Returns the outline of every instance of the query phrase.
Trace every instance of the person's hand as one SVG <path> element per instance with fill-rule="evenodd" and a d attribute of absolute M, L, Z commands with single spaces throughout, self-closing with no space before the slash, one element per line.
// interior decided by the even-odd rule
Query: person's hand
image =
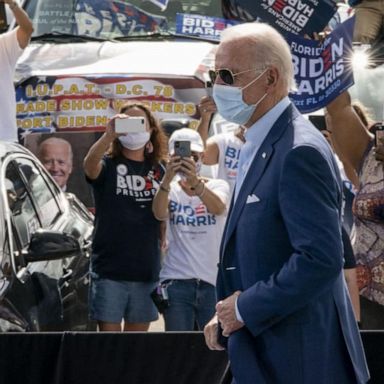
<path fill-rule="evenodd" d="M 321 32 L 317 33 L 318 32 L 313 32 L 312 37 L 310 35 L 306 34 L 304 36 L 305 39 L 318 41 L 321 43 L 323 43 L 326 38 L 331 32 L 332 31 L 326 28 Z"/>
<path fill-rule="evenodd" d="M 217 112 L 217 108 L 215 103 L 212 97 L 208 96 L 204 96 L 200 101 L 198 107 L 201 117 L 202 120 L 208 120 L 210 119 L 212 114 Z"/>
<path fill-rule="evenodd" d="M 377 139 L 378 143 L 378 144 L 375 149 L 375 156 L 376 160 L 384 162 L 384 135 L 383 135 Z"/>
<path fill-rule="evenodd" d="M 204 330 L 205 341 L 207 345 L 210 350 L 216 350 L 220 351 L 224 350 L 223 346 L 220 345 L 218 341 L 218 321 L 216 313 L 215 316 L 205 325 Z"/>
<path fill-rule="evenodd" d="M 18 7 L 18 2 L 14 0 L 0 0 L 0 2 L 2 2 L 6 4 L 8 4 L 9 8 L 13 11 L 14 9 Z"/>
<path fill-rule="evenodd" d="M 199 175 L 196 172 L 196 164 L 192 157 L 182 157 L 180 162 L 181 166 L 180 169 L 183 174 L 184 174 L 186 183 L 191 187 L 195 188 L 202 181 L 199 179 Z"/>
<path fill-rule="evenodd" d="M 115 120 L 119 118 L 124 118 L 128 117 L 124 114 L 117 114 L 111 118 L 107 124 L 105 131 L 105 135 L 112 141 L 117 137 L 125 135 L 126 134 L 122 133 L 119 134 L 115 132 Z"/>
<path fill-rule="evenodd" d="M 196 164 L 192 157 L 182 157 L 180 163 L 181 167 L 180 168 L 181 172 L 184 174 L 185 178 L 185 183 L 190 187 L 195 187 L 198 183 L 199 185 L 199 180 L 198 176 L 196 172 Z"/>
<path fill-rule="evenodd" d="M 224 300 L 220 301 L 216 304 L 216 310 L 217 316 L 223 331 L 222 332 L 223 336 L 228 337 L 232 333 L 244 326 L 244 323 L 237 320 L 236 313 L 235 305 L 237 297 L 242 293 L 240 291 L 236 291 L 235 293 L 228 297 Z"/>
<path fill-rule="evenodd" d="M 179 172 L 181 168 L 181 160 L 180 156 L 171 156 L 168 161 L 166 167 L 166 169 L 162 183 L 162 184 L 165 188 L 169 189 L 170 184 L 177 172 Z"/>

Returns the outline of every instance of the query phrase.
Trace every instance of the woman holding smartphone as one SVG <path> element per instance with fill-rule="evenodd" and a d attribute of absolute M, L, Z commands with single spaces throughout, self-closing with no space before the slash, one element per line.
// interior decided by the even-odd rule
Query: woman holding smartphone
<path fill-rule="evenodd" d="M 163 177 L 165 169 L 162 164 L 167 156 L 166 137 L 148 108 L 140 104 L 124 104 L 118 115 L 114 116 L 107 125 L 104 133 L 90 149 L 84 160 L 84 168 L 87 180 L 91 184 L 95 201 L 95 222 L 91 263 L 90 317 L 98 322 L 99 331 L 147 331 L 150 323 L 158 318 L 158 313 L 150 297 L 151 292 L 158 282 L 160 266 L 160 223 L 152 213 L 152 201 Z M 115 132 L 118 125 L 120 133 Z M 118 119 L 125 119 L 117 124 Z"/>
<path fill-rule="evenodd" d="M 163 292 L 168 295 L 169 307 L 164 310 L 165 331 L 192 331 L 196 329 L 202 330 L 214 314 L 216 301 L 215 287 L 219 254 L 219 248 L 226 215 L 226 206 L 229 200 L 230 192 L 228 183 L 224 180 L 204 178 L 200 175 L 204 146 L 202 139 L 196 131 L 188 128 L 176 130 L 171 136 L 169 142 L 169 148 L 170 158 L 163 181 L 153 201 L 153 211 L 156 218 L 167 222 L 167 253 L 160 274 L 160 279 Z"/>

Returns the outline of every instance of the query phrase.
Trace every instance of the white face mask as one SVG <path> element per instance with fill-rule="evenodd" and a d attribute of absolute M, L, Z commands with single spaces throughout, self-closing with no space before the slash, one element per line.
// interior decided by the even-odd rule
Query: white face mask
<path fill-rule="evenodd" d="M 231 122 L 242 125 L 247 123 L 255 111 L 257 107 L 264 99 L 268 95 L 266 93 L 254 104 L 249 105 L 243 101 L 243 90 L 258 80 L 267 70 L 267 68 L 258 76 L 242 88 L 226 85 L 218 84 L 214 84 L 213 89 L 213 97 L 219 112 L 222 117 Z"/>
<path fill-rule="evenodd" d="M 123 136 L 119 136 L 118 138 L 123 147 L 124 147 L 131 150 L 137 150 L 143 148 L 148 142 L 150 138 L 150 133 L 148 132 L 137 132 L 133 133 L 129 133 Z"/>

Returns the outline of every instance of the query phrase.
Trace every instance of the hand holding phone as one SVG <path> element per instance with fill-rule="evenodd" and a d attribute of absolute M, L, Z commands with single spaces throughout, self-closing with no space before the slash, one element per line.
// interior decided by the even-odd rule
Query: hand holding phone
<path fill-rule="evenodd" d="M 213 89 L 213 85 L 211 81 L 206 81 L 205 84 L 205 88 L 207 93 L 207 97 L 208 96 L 212 97 Z"/>
<path fill-rule="evenodd" d="M 323 131 L 327 130 L 326 122 L 325 120 L 325 116 L 323 115 L 309 115 L 309 120 L 319 131 Z"/>
<path fill-rule="evenodd" d="M 375 127 L 375 146 L 377 147 L 384 146 L 384 124 L 380 124 Z"/>
<path fill-rule="evenodd" d="M 380 161 L 384 161 L 384 124 L 380 124 L 375 127 L 374 135 L 375 133 L 375 154 L 376 160 Z"/>
<path fill-rule="evenodd" d="M 123 134 L 141 132 L 146 132 L 145 119 L 146 118 L 142 117 L 133 116 L 133 117 L 120 118 L 116 118 L 115 121 L 115 132 L 118 133 Z"/>
<path fill-rule="evenodd" d="M 175 141 L 174 146 L 174 153 L 176 156 L 185 157 L 190 157 L 191 155 L 191 143 L 190 141 L 186 141 L 182 140 L 184 141 Z"/>

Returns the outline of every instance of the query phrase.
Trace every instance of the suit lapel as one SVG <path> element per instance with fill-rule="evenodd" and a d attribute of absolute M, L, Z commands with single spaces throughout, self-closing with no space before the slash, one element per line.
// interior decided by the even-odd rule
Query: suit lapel
<path fill-rule="evenodd" d="M 252 190 L 257 184 L 265 169 L 273 153 L 273 149 L 271 145 L 262 145 L 257 153 L 250 166 L 237 197 L 236 201 L 234 201 L 231 213 L 229 217 L 228 234 L 230 235 L 233 230 L 244 207 L 246 203 L 247 198 Z"/>
<path fill-rule="evenodd" d="M 257 152 L 255 157 L 252 161 L 237 197 L 236 202 L 233 195 L 228 216 L 228 217 L 224 231 L 224 234 L 221 251 L 222 256 L 223 252 L 235 228 L 241 213 L 244 208 L 247 199 L 252 190 L 255 188 L 272 157 L 274 150 L 273 145 L 282 135 L 286 127 L 299 113 L 291 103 L 280 116 L 273 126 L 266 138 Z"/>

